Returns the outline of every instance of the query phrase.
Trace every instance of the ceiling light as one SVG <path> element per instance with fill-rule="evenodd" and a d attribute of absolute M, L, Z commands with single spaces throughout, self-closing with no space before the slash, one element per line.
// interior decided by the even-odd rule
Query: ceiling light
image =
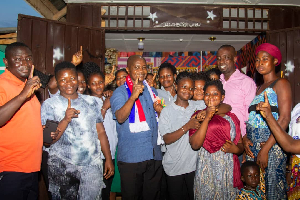
<path fill-rule="evenodd" d="M 144 45 L 143 40 L 145 40 L 145 38 L 136 38 L 139 40 L 138 45 L 138 50 L 144 50 Z"/>
<path fill-rule="evenodd" d="M 212 36 L 208 38 L 210 41 L 215 41 L 216 39 L 216 37 Z"/>

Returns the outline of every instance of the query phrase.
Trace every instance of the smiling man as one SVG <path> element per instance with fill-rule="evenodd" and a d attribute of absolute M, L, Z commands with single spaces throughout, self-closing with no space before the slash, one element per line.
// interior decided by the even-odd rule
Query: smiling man
<path fill-rule="evenodd" d="M 4 61 L 6 68 L 5 72 L 0 77 L 0 154 L 0 200 L 12 199 L 16 200 L 27 199 L 38 199 L 38 171 L 40 170 L 42 151 L 42 128 L 40 110 L 40 104 L 34 93 L 40 86 L 40 80 L 37 76 L 32 77 L 34 67 L 33 66 L 32 53 L 28 46 L 22 43 L 17 42 L 11 44 L 6 47 Z"/>
<path fill-rule="evenodd" d="M 246 125 L 245 123 L 248 119 L 248 108 L 252 100 L 254 99 L 256 91 L 256 86 L 254 81 L 249 77 L 242 73 L 237 69 L 235 67 L 235 63 L 237 60 L 236 52 L 234 47 L 230 45 L 223 45 L 218 49 L 217 56 L 217 61 L 218 67 L 221 72 L 220 79 L 222 81 L 225 92 L 225 98 L 223 103 L 229 104 L 232 108 L 232 112 L 237 116 L 240 121 L 240 125 L 242 137 L 246 134 Z"/>
<path fill-rule="evenodd" d="M 145 59 L 139 55 L 130 56 L 127 62 L 127 70 L 129 74 L 126 78 L 126 82 L 115 90 L 110 100 L 111 102 L 111 107 L 114 117 L 117 121 L 118 145 L 118 153 L 117 157 L 121 180 L 122 199 L 128 200 L 135 199 L 139 199 L 150 200 L 159 198 L 159 194 L 162 171 L 162 156 L 160 148 L 157 144 L 158 130 L 158 126 L 155 111 L 153 107 L 153 101 L 151 97 L 153 93 L 157 94 L 156 90 L 148 85 L 146 81 L 144 81 L 147 74 L 147 68 Z"/>

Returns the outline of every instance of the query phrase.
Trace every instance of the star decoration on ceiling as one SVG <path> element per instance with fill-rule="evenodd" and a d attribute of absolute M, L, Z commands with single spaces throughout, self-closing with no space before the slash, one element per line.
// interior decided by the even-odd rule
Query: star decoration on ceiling
<path fill-rule="evenodd" d="M 152 14 L 151 12 L 149 16 L 147 17 L 151 19 L 152 19 L 153 23 L 156 17 L 157 18 L 158 18 L 156 14 L 156 12 Z"/>
<path fill-rule="evenodd" d="M 60 51 L 60 48 L 55 48 L 57 49 L 53 49 L 53 59 L 60 60 L 60 58 L 64 56 Z"/>
<path fill-rule="evenodd" d="M 214 14 L 213 15 L 213 11 L 207 11 L 208 16 L 207 19 L 212 18 L 210 19 L 214 20 L 214 17 L 218 17 Z"/>

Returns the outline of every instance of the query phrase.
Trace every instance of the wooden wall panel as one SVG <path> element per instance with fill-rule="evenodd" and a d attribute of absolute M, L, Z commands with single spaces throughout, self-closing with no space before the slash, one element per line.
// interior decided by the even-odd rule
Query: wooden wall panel
<path fill-rule="evenodd" d="M 82 44 L 83 52 L 83 62 L 87 62 L 91 61 L 91 54 L 92 56 L 94 52 L 91 52 L 90 47 L 91 35 L 89 29 L 82 27 L 80 27 L 78 33 L 79 37 L 78 38 L 78 42 L 81 46 Z"/>
<path fill-rule="evenodd" d="M 105 56 L 105 52 L 103 52 L 103 44 L 104 46 L 103 40 L 104 40 L 102 35 L 101 32 L 97 31 L 92 31 L 91 37 L 91 41 L 95 41 L 92 43 L 91 44 L 91 52 L 95 52 L 95 53 L 91 59 L 91 60 L 99 65 L 101 69 L 101 71 L 105 71 L 104 70 L 103 64 L 102 66 L 101 63 L 103 60 Z"/>
<path fill-rule="evenodd" d="M 292 92 L 293 98 L 293 106 L 300 102 L 300 67 L 300 27 L 295 28 L 287 29 L 272 31 L 267 32 L 267 41 L 279 47 L 282 54 L 281 70 L 282 70 L 285 75 L 285 78 L 288 79 L 291 85 Z M 286 64 L 289 62 L 295 66 L 294 71 L 287 74 L 285 63 Z"/>
<path fill-rule="evenodd" d="M 70 22 L 76 24 L 80 24 L 81 22 L 81 16 L 80 11 L 81 13 L 80 7 L 75 4 L 67 4 L 67 22 Z M 71 19 L 73 20 L 70 20 Z"/>
<path fill-rule="evenodd" d="M 78 34 L 79 28 L 74 26 L 66 26 L 65 31 L 65 42 L 64 46 L 65 52 L 64 50 L 65 60 L 72 60 L 72 57 L 74 53 L 79 51 L 80 49 L 80 44 L 78 44 Z"/>
<path fill-rule="evenodd" d="M 46 66 L 45 59 L 46 45 L 48 44 L 44 41 L 46 41 L 47 33 L 47 22 L 34 19 L 32 21 L 32 39 L 33 37 L 31 44 L 32 53 L 34 58 L 34 63 L 37 68 L 44 73 L 45 73 Z"/>
<path fill-rule="evenodd" d="M 32 36 L 31 38 L 32 32 L 32 21 L 30 20 L 23 20 L 19 14 L 18 19 L 18 33 L 17 35 L 18 41 L 22 41 L 23 42 L 29 46 L 30 49 L 31 47 L 31 42 Z"/>
<path fill-rule="evenodd" d="M 93 7 L 90 5 L 82 5 L 81 8 L 81 13 L 80 11 L 81 17 L 81 23 L 80 23 L 81 25 L 90 26 L 92 27 L 93 25 Z"/>
<path fill-rule="evenodd" d="M 101 28 L 101 8 L 100 4 L 99 6 L 95 5 L 97 6 L 93 6 L 93 10 L 92 11 L 93 15 L 92 24 L 93 22 L 92 26 L 96 28 Z"/>
<path fill-rule="evenodd" d="M 105 33 L 104 29 L 94 28 L 74 24 L 66 23 L 34 17 L 23 15 L 19 15 L 18 20 L 18 36 L 17 40 L 26 44 L 31 48 L 36 69 L 43 72 L 47 75 L 54 74 L 54 65 L 64 60 L 71 61 L 72 55 L 78 51 L 81 45 L 83 46 L 83 62 L 95 61 L 103 70 L 104 68 L 104 60 L 98 58 L 104 58 L 105 48 L 105 40 L 104 42 Z M 41 101 L 48 97 L 48 92 L 40 88 L 38 96 Z M 54 58 L 55 51 L 60 53 L 61 57 L 59 58 Z M 98 55 L 97 59 L 95 55 Z"/>
<path fill-rule="evenodd" d="M 294 36 L 293 37 L 294 42 L 293 43 L 294 53 L 293 57 L 295 69 L 294 72 L 294 83 L 293 81 L 294 88 L 294 92 L 293 90 L 294 96 L 294 105 L 295 105 L 300 102 L 300 28 L 299 28 L 293 31 Z"/>

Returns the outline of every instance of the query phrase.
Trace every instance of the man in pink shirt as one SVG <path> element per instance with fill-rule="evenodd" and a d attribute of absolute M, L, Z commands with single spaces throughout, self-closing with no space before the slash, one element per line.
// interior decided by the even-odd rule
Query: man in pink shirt
<path fill-rule="evenodd" d="M 217 56 L 217 62 L 219 70 L 222 72 L 220 79 L 222 81 L 225 92 L 225 98 L 223 102 L 227 104 L 231 105 L 233 113 L 237 116 L 240 121 L 240 125 L 242 137 L 246 134 L 246 126 L 245 121 L 247 121 L 249 113 L 248 112 L 248 108 L 250 104 L 254 98 L 256 93 L 256 85 L 254 81 L 249 77 L 242 73 L 237 69 L 235 67 L 235 63 L 237 60 L 236 52 L 234 47 L 230 45 L 223 45 L 218 49 Z"/>

